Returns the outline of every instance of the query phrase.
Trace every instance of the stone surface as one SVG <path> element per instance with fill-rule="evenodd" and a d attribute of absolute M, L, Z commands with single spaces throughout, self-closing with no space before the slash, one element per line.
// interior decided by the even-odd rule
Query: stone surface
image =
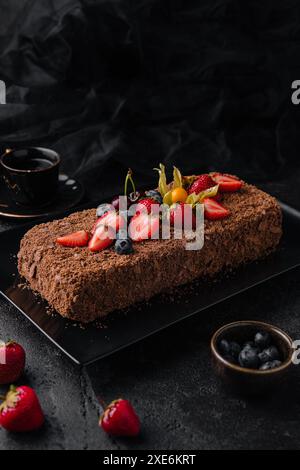
<path fill-rule="evenodd" d="M 197 316 L 82 370 L 73 364 L 4 299 L 0 298 L 0 339 L 13 338 L 22 343 L 27 352 L 26 376 L 21 381 L 36 388 L 47 418 L 46 426 L 40 433 L 15 436 L 0 430 L 0 449 L 221 449 L 290 449 L 299 447 L 300 437 L 299 417 L 300 411 L 300 369 L 295 367 L 289 379 L 279 391 L 264 399 L 245 399 L 224 389 L 213 372 L 210 362 L 209 341 L 214 330 L 226 322 L 242 319 L 255 319 L 270 322 L 284 329 L 295 339 L 300 337 L 300 289 L 298 268 L 239 295 L 203 312 Z M 104 434 L 97 426 L 99 407 L 97 396 L 106 402 L 122 396 L 130 400 L 136 408 L 143 423 L 142 435 L 135 440 L 112 439 Z M 1 394 L 6 387 L 0 387 Z"/>

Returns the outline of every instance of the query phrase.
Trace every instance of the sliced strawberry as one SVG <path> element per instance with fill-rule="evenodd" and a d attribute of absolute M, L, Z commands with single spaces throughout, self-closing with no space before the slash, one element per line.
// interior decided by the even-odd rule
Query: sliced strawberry
<path fill-rule="evenodd" d="M 84 230 L 82 230 L 60 237 L 57 238 L 56 241 L 57 244 L 67 247 L 82 247 L 87 245 L 88 244 L 89 236 L 88 232 Z"/>
<path fill-rule="evenodd" d="M 204 214 L 206 219 L 211 220 L 216 220 L 225 218 L 229 216 L 230 215 L 230 211 L 216 201 L 211 198 L 206 198 L 204 201 Z"/>
<path fill-rule="evenodd" d="M 134 216 L 131 221 L 129 227 L 129 234 L 131 239 L 136 242 L 152 238 L 158 233 L 159 229 L 159 217 L 155 216 L 148 215 L 143 213 L 139 213 Z"/>
<path fill-rule="evenodd" d="M 241 189 L 243 183 L 237 177 L 229 175 L 218 173 L 213 173 L 212 172 L 211 177 L 216 184 L 219 184 L 219 190 L 222 192 L 233 192 L 237 191 Z"/>
<path fill-rule="evenodd" d="M 202 174 L 204 175 L 199 175 L 192 185 L 190 187 L 188 193 L 191 194 L 193 193 L 198 194 L 201 192 L 214 186 L 215 184 L 211 177 L 207 174 Z"/>
<path fill-rule="evenodd" d="M 148 214 L 150 214 L 152 210 L 152 206 L 154 205 L 158 205 L 157 201 L 151 198 L 145 198 L 143 199 L 138 201 L 138 203 L 136 209 L 136 214 L 138 214 L 145 211 L 146 208 Z"/>
<path fill-rule="evenodd" d="M 104 225 L 99 225 L 95 231 L 88 245 L 89 250 L 93 252 L 96 252 L 101 251 L 112 245 L 113 242 L 115 238 L 115 231 L 111 227 L 107 227 Z"/>
<path fill-rule="evenodd" d="M 105 214 L 99 218 L 98 218 L 93 227 L 91 231 L 93 235 L 95 231 L 100 225 L 110 226 L 111 227 L 117 232 L 122 228 L 124 227 L 125 223 L 125 222 L 124 218 L 115 211 L 110 211 Z"/>

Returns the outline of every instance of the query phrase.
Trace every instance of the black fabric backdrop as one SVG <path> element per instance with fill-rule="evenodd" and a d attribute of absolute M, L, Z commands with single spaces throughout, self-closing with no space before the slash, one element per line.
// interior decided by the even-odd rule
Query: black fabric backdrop
<path fill-rule="evenodd" d="M 285 178 L 299 169 L 299 110 L 291 102 L 291 82 L 300 78 L 300 4 L 299 0 L 75 0 L 0 0 L 0 76 L 8 85 L 7 105 L 0 105 L 0 148 L 33 145 L 50 146 L 61 153 L 68 172 L 88 183 L 88 193 L 95 198 L 102 183 L 124 172 L 124 167 L 130 166 L 145 179 L 152 176 L 152 167 L 163 161 L 170 166 L 175 163 L 186 173 L 216 169 L 233 172 L 256 181 Z"/>

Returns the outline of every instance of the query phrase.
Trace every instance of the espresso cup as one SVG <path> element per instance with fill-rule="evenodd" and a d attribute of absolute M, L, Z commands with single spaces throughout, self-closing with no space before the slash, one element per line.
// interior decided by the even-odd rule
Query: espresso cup
<path fill-rule="evenodd" d="M 0 164 L 1 174 L 6 186 L 9 195 L 13 201 L 21 205 L 34 207 L 38 207 L 46 205 L 54 200 L 57 195 L 60 157 L 55 151 L 45 148 L 31 147 L 31 148 L 8 150 L 0 158 Z"/>

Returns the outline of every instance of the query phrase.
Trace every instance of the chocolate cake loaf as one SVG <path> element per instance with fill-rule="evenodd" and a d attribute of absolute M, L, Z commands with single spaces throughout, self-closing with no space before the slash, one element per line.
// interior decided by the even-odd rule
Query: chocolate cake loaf
<path fill-rule="evenodd" d="M 22 240 L 18 257 L 19 272 L 27 281 L 31 289 L 39 293 L 59 314 L 70 319 L 82 322 L 90 322 L 115 310 L 124 308 L 148 299 L 159 293 L 202 277 L 206 279 L 229 267 L 237 267 L 244 263 L 261 258 L 276 249 L 282 234 L 282 219 L 280 206 L 274 198 L 250 185 L 244 184 L 239 192 L 224 193 L 223 203 L 230 212 L 230 216 L 221 220 L 205 220 L 205 238 L 204 247 L 198 251 L 186 251 L 185 241 L 172 238 L 167 240 L 147 240 L 134 244 L 134 252 L 129 256 L 119 256 L 112 247 L 94 253 L 86 247 L 67 248 L 56 243 L 57 237 L 81 230 L 90 231 L 95 221 L 95 210 L 87 210 L 75 213 L 63 219 L 37 225 L 26 233 Z"/>

